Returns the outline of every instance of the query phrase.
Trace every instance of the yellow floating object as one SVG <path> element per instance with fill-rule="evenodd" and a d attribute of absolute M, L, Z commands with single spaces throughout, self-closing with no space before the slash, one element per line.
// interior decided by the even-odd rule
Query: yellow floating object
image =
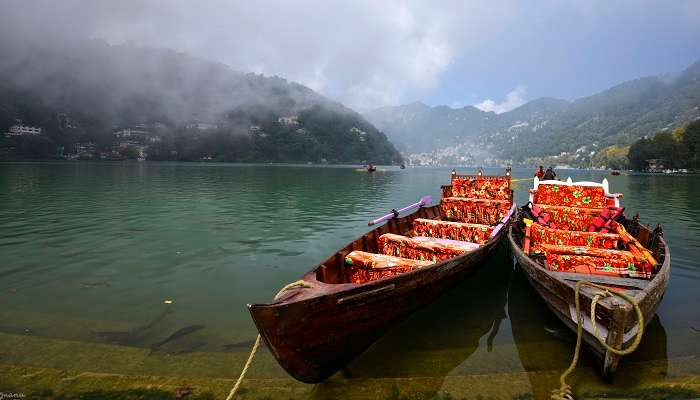
<path fill-rule="evenodd" d="M 164 304 L 172 304 L 173 302 L 173 300 L 167 299 L 165 301 L 164 299 Z"/>

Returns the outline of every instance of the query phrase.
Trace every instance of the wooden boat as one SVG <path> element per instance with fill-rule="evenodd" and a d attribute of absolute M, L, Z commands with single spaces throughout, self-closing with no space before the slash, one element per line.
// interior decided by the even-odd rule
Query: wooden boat
<path fill-rule="evenodd" d="M 477 268 L 505 235 L 515 208 L 510 187 L 510 176 L 466 176 L 453 173 L 451 185 L 442 187 L 443 195 L 439 205 L 428 206 L 417 202 L 415 212 L 398 218 L 401 209 L 385 216 L 388 221 L 346 245 L 303 276 L 300 284 L 283 291 L 271 303 L 248 305 L 249 311 L 265 343 L 282 367 L 294 378 L 309 383 L 322 381 L 343 367 L 396 324 L 419 307 L 431 302 Z"/>
<path fill-rule="evenodd" d="M 577 328 L 577 319 L 574 302 L 576 282 L 586 281 L 606 286 L 631 296 L 641 309 L 645 324 L 651 321 L 668 285 L 670 270 L 670 253 L 659 226 L 653 230 L 640 224 L 638 215 L 631 219 L 622 218 L 614 230 L 608 233 L 588 232 L 584 229 L 573 229 L 578 224 L 580 228 L 591 222 L 587 218 L 599 210 L 594 207 L 577 207 L 585 204 L 576 202 L 585 199 L 588 205 L 602 205 L 606 207 L 619 207 L 620 194 L 609 194 L 607 179 L 602 182 L 540 181 L 535 177 L 529 204 L 519 211 L 509 231 L 509 242 L 513 255 L 523 270 L 529 282 L 557 317 L 575 332 Z M 631 305 L 617 297 L 605 297 L 596 306 L 596 320 L 599 335 L 608 346 L 617 349 L 625 348 L 633 342 L 639 329 L 635 311 Z M 583 340 L 599 360 L 603 377 L 610 380 L 617 369 L 621 357 L 605 348 L 594 335 L 590 318 L 591 303 L 598 290 L 584 286 L 580 290 L 581 312 L 583 319 Z M 532 208 L 532 203 L 539 206 L 560 225 L 558 229 L 544 226 L 536 221 L 529 225 L 526 219 Z M 553 205 L 547 191 L 559 193 L 560 199 L 576 192 L 576 198 L 570 197 L 563 202 L 572 206 Z M 627 268 L 616 268 L 616 262 L 627 259 Z M 585 245 L 570 242 L 583 240 Z M 568 220 L 565 215 L 577 217 Z M 560 264 L 567 253 L 566 262 Z M 559 245 L 548 245 L 547 241 Z"/>

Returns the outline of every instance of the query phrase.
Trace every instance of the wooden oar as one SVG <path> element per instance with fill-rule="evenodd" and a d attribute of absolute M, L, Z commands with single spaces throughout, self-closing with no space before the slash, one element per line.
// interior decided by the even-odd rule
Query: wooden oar
<path fill-rule="evenodd" d="M 432 203 L 432 196 L 423 196 L 419 202 L 409 205 L 398 210 L 394 209 L 393 208 L 392 212 L 374 220 L 368 221 L 368 227 L 388 220 L 397 217 L 401 213 L 416 209 Z"/>
<path fill-rule="evenodd" d="M 615 222 L 614 226 L 616 231 L 622 240 L 626 243 L 630 245 L 630 247 L 635 247 L 635 251 L 631 251 L 634 253 L 639 252 L 638 256 L 640 256 L 648 261 L 652 266 L 656 266 L 658 262 L 653 256 L 650 251 L 643 246 L 637 239 L 627 232 L 625 228 L 619 223 Z"/>

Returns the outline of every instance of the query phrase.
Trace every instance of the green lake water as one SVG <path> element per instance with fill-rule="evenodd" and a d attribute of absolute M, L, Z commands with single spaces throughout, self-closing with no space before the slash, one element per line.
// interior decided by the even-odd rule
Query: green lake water
<path fill-rule="evenodd" d="M 268 300 L 285 284 L 292 281 L 353 238 L 368 230 L 367 220 L 431 194 L 437 202 L 441 184 L 449 183 L 449 168 L 389 168 L 370 174 L 347 167 L 323 167 L 214 164 L 61 162 L 0 164 L 0 364 L 139 376 L 168 376 L 175 380 L 230 379 L 238 375 L 256 332 L 244 304 Z M 456 398 L 527 397 L 544 398 L 570 360 L 575 338 L 549 311 L 513 265 L 505 243 L 475 275 L 404 321 L 336 376 L 317 386 L 292 382 L 264 348 L 251 368 L 245 398 L 369 398 L 409 393 L 428 396 L 447 392 Z M 640 212 L 643 222 L 662 224 L 672 255 L 671 282 L 656 316 L 650 323 L 639 351 L 624 360 L 613 386 L 598 379 L 593 361 L 585 354 L 573 379 L 579 392 L 598 394 L 633 389 L 650 381 L 661 383 L 700 375 L 700 177 L 632 174 L 613 177 L 603 171 L 561 171 L 558 176 L 582 180 L 609 180 L 611 191 L 623 193 L 628 215 Z M 531 181 L 516 184 L 516 202 L 524 204 Z M 32 381 L 17 380 L 0 389 L 33 390 Z M 191 334 L 163 343 L 167 337 L 182 328 L 199 325 Z M 515 169 L 514 178 L 530 177 L 532 171 Z M 473 169 L 461 168 L 459 173 L 474 173 Z"/>

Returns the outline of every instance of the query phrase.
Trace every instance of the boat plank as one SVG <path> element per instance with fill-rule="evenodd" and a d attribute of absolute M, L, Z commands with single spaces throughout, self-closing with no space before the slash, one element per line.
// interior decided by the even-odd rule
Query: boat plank
<path fill-rule="evenodd" d="M 561 279 L 577 282 L 582 280 L 600 284 L 607 284 L 617 286 L 623 286 L 641 289 L 645 288 L 649 285 L 649 281 L 640 279 L 630 278 L 624 278 L 601 276 L 589 274 L 573 273 L 568 272 L 550 271 L 549 273 Z"/>

